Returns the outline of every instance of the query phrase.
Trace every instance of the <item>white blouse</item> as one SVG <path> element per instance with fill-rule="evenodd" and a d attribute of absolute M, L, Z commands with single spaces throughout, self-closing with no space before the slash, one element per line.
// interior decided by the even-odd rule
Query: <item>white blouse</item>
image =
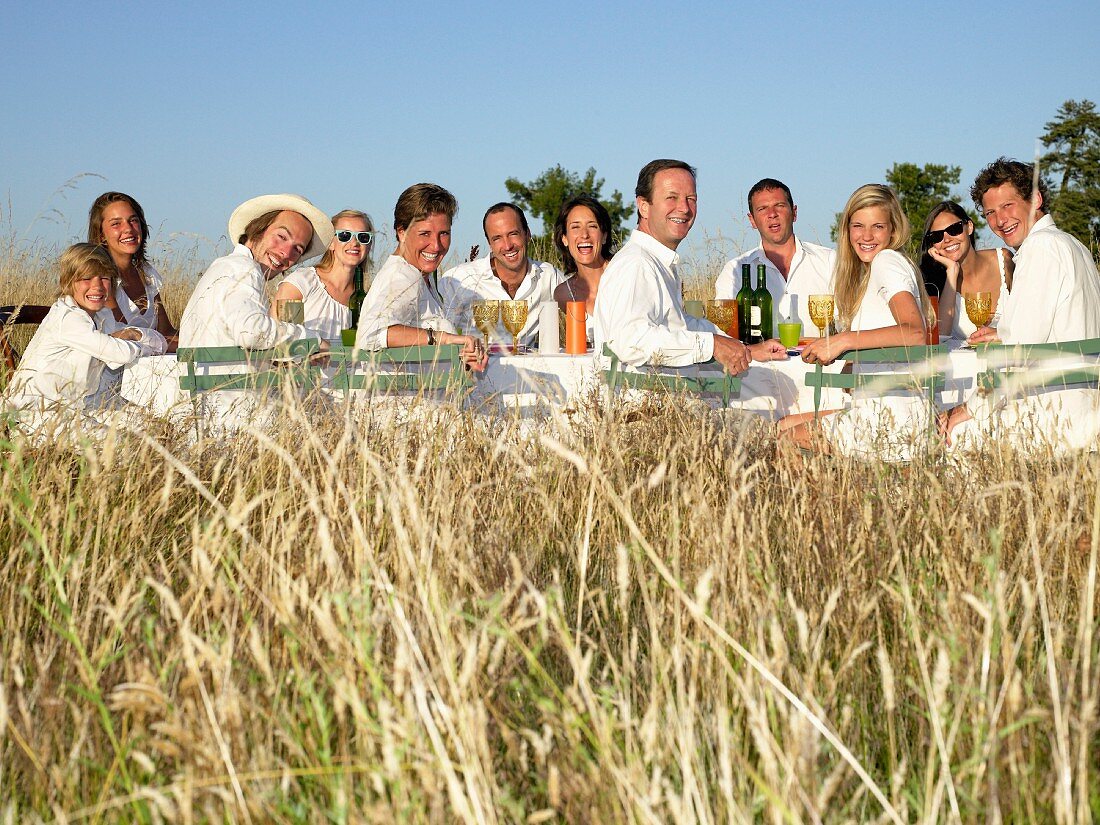
<path fill-rule="evenodd" d="M 356 346 L 364 349 L 379 350 L 388 347 L 388 328 L 397 325 L 454 333 L 456 329 L 445 316 L 442 303 L 436 291 L 430 287 L 423 273 L 400 256 L 391 255 L 376 274 L 364 300 L 359 321 Z"/>
<path fill-rule="evenodd" d="M 894 250 L 882 250 L 872 259 L 868 283 L 863 297 L 850 325 L 851 331 L 863 331 L 895 326 L 897 322 L 890 309 L 889 302 L 896 295 L 906 291 L 912 295 L 920 308 L 921 301 L 916 268 L 901 254 Z"/>
<path fill-rule="evenodd" d="M 315 267 L 310 266 L 293 270 L 285 278 L 283 282 L 294 286 L 303 295 L 304 315 L 304 324 L 307 329 L 317 334 L 319 338 L 331 340 L 339 339 L 343 330 L 350 328 L 352 321 L 351 310 L 330 295 L 318 275 Z"/>
<path fill-rule="evenodd" d="M 157 329 L 157 316 L 158 296 L 163 287 L 163 280 L 158 271 L 147 263 L 140 266 L 139 270 L 143 276 L 146 301 L 146 306 L 144 311 L 128 296 L 120 280 L 116 286 L 115 293 L 116 302 L 128 326 L 152 329 Z M 111 310 L 102 310 L 109 313 Z"/>
<path fill-rule="evenodd" d="M 964 296 L 956 292 L 954 318 L 951 333 L 952 338 L 966 340 L 977 328 L 966 314 Z M 996 327 L 1001 315 L 1008 294 L 1005 263 L 1005 249 L 997 249 L 997 258 L 1000 277 L 1000 291 L 993 317 L 989 323 L 990 326 Z"/>
<path fill-rule="evenodd" d="M 38 410 L 57 405 L 81 408 L 94 405 L 103 369 L 107 366 L 117 368 L 132 364 L 141 356 L 163 354 L 167 343 L 156 330 L 142 329 L 142 340 L 137 342 L 113 338 L 110 334 L 128 326 L 97 315 L 93 318 L 69 296 L 63 296 L 53 305 L 31 340 L 13 376 L 6 395 L 5 407 L 16 410 Z"/>

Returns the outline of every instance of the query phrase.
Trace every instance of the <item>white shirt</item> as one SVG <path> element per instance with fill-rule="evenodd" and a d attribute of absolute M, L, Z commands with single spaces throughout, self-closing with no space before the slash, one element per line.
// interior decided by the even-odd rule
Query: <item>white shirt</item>
<path fill-rule="evenodd" d="M 1100 274 L 1087 248 L 1071 235 L 1057 228 L 1050 215 L 1045 215 L 1035 223 L 1016 254 L 1012 291 L 1005 298 L 1000 322 L 997 328 L 999 338 L 1005 343 L 1018 344 L 1061 342 L 1100 337 Z"/>
<path fill-rule="evenodd" d="M 251 349 L 267 349 L 282 343 L 311 337 L 311 333 L 304 326 L 278 321 L 270 316 L 265 291 L 265 278 L 262 270 L 246 246 L 237 244 L 231 253 L 215 260 L 201 277 L 184 310 L 179 327 L 179 348 L 233 346 Z"/>
<path fill-rule="evenodd" d="M 77 305 L 70 296 L 63 296 L 51 308 L 28 345 L 11 380 L 7 393 L 6 406 L 11 409 L 40 410 L 56 405 L 80 408 L 94 405 L 102 371 L 107 366 L 118 368 L 131 364 L 143 355 L 160 355 L 166 350 L 165 339 L 156 330 L 142 330 L 142 339 L 137 342 L 113 338 L 110 334 L 126 327 L 110 318 L 94 317 Z"/>
<path fill-rule="evenodd" d="M 439 280 L 438 286 L 445 313 L 454 324 L 472 330 L 474 326 L 470 311 L 471 302 L 479 300 L 525 300 L 528 304 L 527 320 L 518 338 L 521 344 L 530 345 L 536 343 L 540 306 L 554 301 L 553 292 L 565 277 L 551 264 L 530 260 L 528 270 L 516 291 L 514 298 L 508 294 L 501 281 L 493 271 L 490 257 L 463 263 L 445 272 Z M 503 337 L 504 329 L 500 324 L 489 339 L 511 343 L 511 336 Z"/>
<path fill-rule="evenodd" d="M 115 293 L 115 300 L 128 326 L 153 329 L 157 329 L 157 299 L 163 286 L 163 280 L 159 273 L 152 265 L 146 263 L 139 266 L 139 271 L 143 278 L 146 301 L 146 306 L 143 311 L 130 297 L 126 292 L 120 280 L 116 286 Z M 104 309 L 99 313 L 105 313 L 113 319 L 113 314 L 110 309 Z"/>
<path fill-rule="evenodd" d="M 391 255 L 376 274 L 364 300 L 359 321 L 356 346 L 363 349 L 378 350 L 387 348 L 388 328 L 397 325 L 455 333 L 455 327 L 446 317 L 440 299 L 419 270 L 399 255 Z"/>
<path fill-rule="evenodd" d="M 678 254 L 639 229 L 635 229 L 627 242 L 612 259 L 602 277 L 595 301 L 594 337 L 596 354 L 601 353 L 606 342 L 624 363 L 636 366 L 647 364 L 678 367 L 709 360 L 713 355 L 713 339 L 718 330 L 714 325 L 704 319 L 687 316 L 683 309 L 681 293 L 682 282 L 676 270 L 679 260 Z"/>
<path fill-rule="evenodd" d="M 897 322 L 890 309 L 889 302 L 895 295 L 906 292 L 912 295 L 919 309 L 921 305 L 920 290 L 916 268 L 899 252 L 887 249 L 880 252 L 872 259 L 867 288 L 849 327 L 853 331 L 863 331 L 895 326 Z"/>
<path fill-rule="evenodd" d="M 833 271 L 835 259 L 835 250 L 811 243 L 803 243 L 795 236 L 795 250 L 786 279 L 766 255 L 761 245 L 730 261 L 724 266 L 715 283 L 715 298 L 734 298 L 741 285 L 741 269 L 743 264 L 751 265 L 751 286 L 756 287 L 757 265 L 764 264 L 766 268 L 766 285 L 772 297 L 773 313 L 773 334 L 778 334 L 778 322 L 790 316 L 792 302 L 796 303 L 797 311 L 795 318 L 803 323 L 803 334 L 816 329 L 809 314 L 808 297 L 812 294 L 827 294 L 833 292 Z"/>
<path fill-rule="evenodd" d="M 331 340 L 339 339 L 343 330 L 350 328 L 352 321 L 351 310 L 331 296 L 317 274 L 316 268 L 311 266 L 293 270 L 285 278 L 283 282 L 293 286 L 303 295 L 304 319 L 304 326 L 320 338 Z"/>

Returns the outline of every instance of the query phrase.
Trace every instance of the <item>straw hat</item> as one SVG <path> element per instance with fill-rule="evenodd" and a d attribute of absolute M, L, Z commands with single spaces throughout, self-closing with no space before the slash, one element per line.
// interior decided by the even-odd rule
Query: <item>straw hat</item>
<path fill-rule="evenodd" d="M 295 194 L 273 194 L 255 197 L 239 205 L 230 216 L 228 224 L 229 240 L 235 243 L 252 220 L 269 212 L 286 210 L 299 213 L 309 221 L 313 228 L 313 238 L 301 257 L 306 259 L 322 254 L 328 246 L 334 234 L 333 226 L 329 218 L 306 198 Z"/>

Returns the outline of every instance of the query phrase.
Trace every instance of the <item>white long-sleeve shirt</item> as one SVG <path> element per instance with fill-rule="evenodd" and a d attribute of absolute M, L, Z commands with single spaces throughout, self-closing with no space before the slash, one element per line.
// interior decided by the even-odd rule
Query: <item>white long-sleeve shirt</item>
<path fill-rule="evenodd" d="M 119 368 L 131 364 L 143 355 L 159 355 L 165 351 L 165 339 L 154 330 L 142 330 L 142 339 L 137 342 L 114 338 L 109 334 L 127 327 L 109 318 L 93 317 L 69 296 L 63 296 L 53 305 L 24 352 L 6 393 L 5 406 L 17 410 L 39 410 L 59 406 L 77 409 L 95 406 L 101 374 L 105 367 Z"/>
<path fill-rule="evenodd" d="M 997 335 L 1006 344 L 1028 344 L 1068 341 L 1100 337 L 1100 274 L 1087 248 L 1071 235 L 1057 228 L 1050 215 L 1044 215 L 1033 226 L 1016 254 L 1012 290 L 1005 298 Z"/>
<path fill-rule="evenodd" d="M 376 274 L 364 300 L 360 315 L 356 344 L 359 349 L 378 350 L 387 347 L 389 327 L 397 325 L 454 333 L 456 328 L 446 317 L 439 297 L 426 281 L 423 273 L 400 256 L 391 255 Z"/>
<path fill-rule="evenodd" d="M 263 271 L 247 246 L 238 244 L 230 254 L 214 260 L 199 281 L 184 310 L 179 327 L 179 348 L 233 346 L 251 349 L 267 349 L 283 343 L 315 336 L 303 326 L 279 321 L 269 316 Z"/>
<path fill-rule="evenodd" d="M 457 326 L 473 330 L 470 306 L 476 300 L 525 300 L 528 304 L 528 318 L 518 338 L 521 344 L 529 345 L 534 343 L 538 332 L 539 307 L 554 300 L 554 290 L 564 280 L 564 276 L 551 264 L 530 260 L 528 270 L 514 297 L 508 294 L 499 278 L 493 272 L 491 264 L 492 258 L 482 258 L 453 267 L 440 277 L 438 287 L 445 314 Z M 502 337 L 503 327 L 499 323 L 490 340 L 511 342 L 511 336 Z"/>
<path fill-rule="evenodd" d="M 1056 343 L 1100 337 L 1100 274 L 1086 247 L 1071 235 L 1057 228 L 1049 214 L 1044 216 L 1035 223 L 1017 251 L 1012 290 L 1004 296 L 1000 322 L 997 327 L 998 337 L 1006 344 Z M 985 420 L 1014 399 L 999 393 L 989 399 L 976 394 L 968 400 L 967 406 L 975 420 Z M 1070 394 L 1088 394 L 1096 391 L 1076 389 L 1047 390 L 1034 393 L 1039 396 L 1056 392 L 1068 398 Z M 1068 366 L 1077 361 L 1069 357 L 1058 361 L 1056 366 Z"/>
<path fill-rule="evenodd" d="M 785 279 L 760 245 L 730 261 L 724 266 L 715 283 L 715 298 L 733 299 L 741 286 L 741 270 L 743 263 L 751 266 L 751 284 L 755 289 L 757 265 L 764 264 L 766 268 L 766 285 L 772 297 L 773 313 L 773 330 L 778 331 L 778 322 L 790 315 L 792 301 L 797 301 L 796 319 L 802 322 L 804 335 L 815 328 L 808 310 L 808 297 L 812 294 L 833 293 L 833 271 L 835 259 L 835 250 L 800 240 L 795 236 L 795 252 Z"/>
<path fill-rule="evenodd" d="M 677 253 L 663 245 L 647 233 L 635 228 L 627 242 L 610 262 L 602 277 L 595 301 L 594 324 L 595 350 L 599 355 L 604 344 L 608 344 L 623 362 L 633 366 L 648 364 L 678 367 L 709 360 L 713 355 L 713 338 L 719 329 L 706 320 L 686 315 L 683 308 L 680 275 L 675 271 L 679 261 Z"/>

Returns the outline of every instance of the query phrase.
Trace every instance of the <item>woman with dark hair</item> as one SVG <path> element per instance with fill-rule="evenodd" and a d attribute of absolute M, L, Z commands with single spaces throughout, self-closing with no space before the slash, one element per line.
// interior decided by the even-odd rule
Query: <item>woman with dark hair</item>
<path fill-rule="evenodd" d="M 966 315 L 963 293 L 987 291 L 992 293 L 994 318 L 998 318 L 1003 299 L 1010 288 L 1013 269 L 1012 254 L 1006 249 L 976 249 L 973 244 L 975 227 L 963 207 L 953 201 L 944 201 L 932 209 L 927 218 L 922 239 L 920 266 L 925 281 L 941 286 L 939 306 L 939 326 L 941 334 L 964 340 L 977 329 Z"/>
<path fill-rule="evenodd" d="M 388 347 L 456 344 L 462 347 L 461 356 L 465 364 L 480 372 L 487 366 L 487 354 L 479 336 L 460 335 L 446 316 L 433 277 L 445 258 L 451 242 L 451 225 L 458 208 L 456 200 L 449 191 L 435 184 L 421 183 L 410 187 L 401 194 L 395 207 L 393 225 L 398 241 L 397 248 L 378 271 L 364 300 L 358 327 L 356 347 L 375 351 Z"/>
<path fill-rule="evenodd" d="M 162 278 L 146 257 L 146 247 L 149 231 L 142 207 L 133 197 L 120 192 L 105 192 L 96 199 L 89 211 L 88 243 L 105 247 L 114 263 L 119 276 L 107 307 L 116 321 L 134 327 L 154 329 L 167 339 L 170 353 L 175 350 L 178 332 L 171 322 L 159 297 L 163 283 Z"/>
<path fill-rule="evenodd" d="M 556 287 L 554 297 L 563 311 L 567 301 L 585 301 L 590 329 L 596 296 L 602 275 L 613 255 L 610 216 L 605 207 L 594 197 L 582 193 L 563 202 L 554 225 L 553 242 L 562 255 L 566 280 Z"/>

